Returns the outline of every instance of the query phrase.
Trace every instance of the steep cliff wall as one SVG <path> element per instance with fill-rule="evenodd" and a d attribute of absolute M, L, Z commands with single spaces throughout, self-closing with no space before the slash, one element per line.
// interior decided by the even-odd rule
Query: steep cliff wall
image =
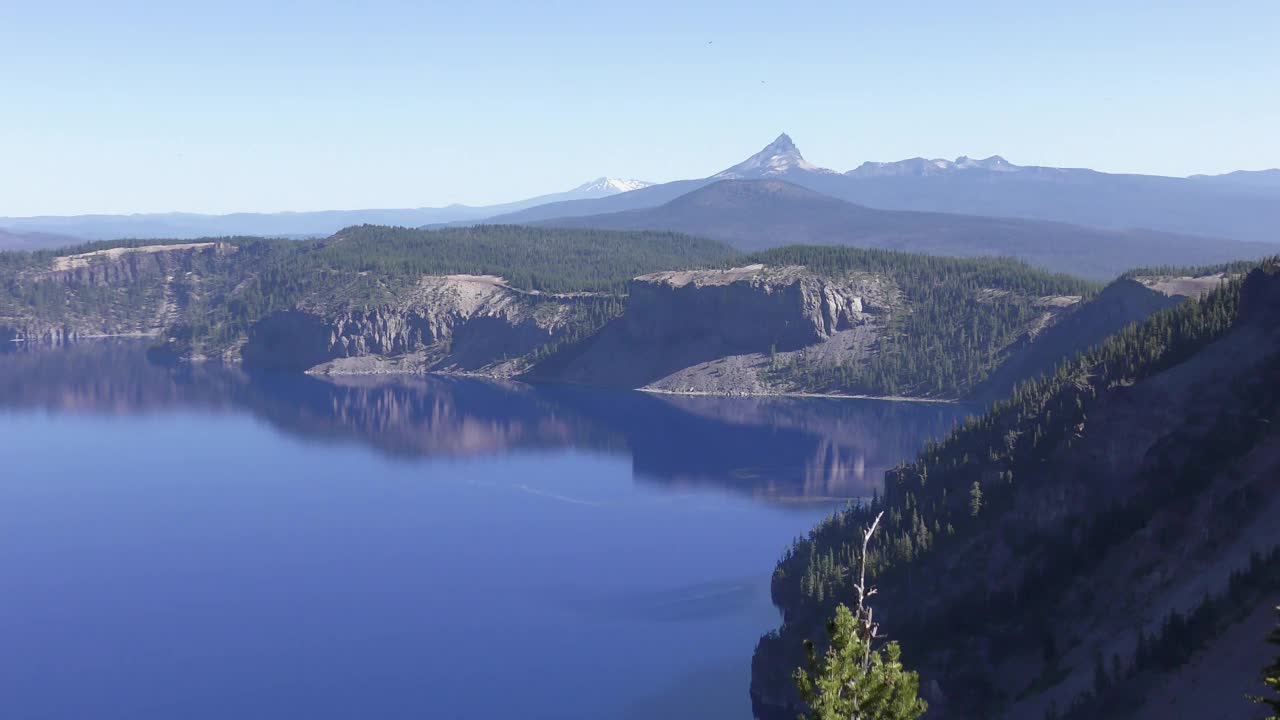
<path fill-rule="evenodd" d="M 767 268 L 761 264 L 727 270 L 667 272 L 642 276 L 629 283 L 629 298 L 625 317 L 627 334 L 641 343 L 667 343 L 716 336 L 727 345 L 748 350 L 768 349 L 771 345 L 781 349 L 794 349 L 829 339 L 835 333 L 865 321 L 864 302 L 859 288 L 822 278 L 799 267 Z"/>
<path fill-rule="evenodd" d="M 63 324 L 30 318 L 12 317 L 0 317 L 0 342 L 17 343 L 28 343 L 52 346 L 59 346 L 76 341 L 84 334 L 78 324 Z"/>
<path fill-rule="evenodd" d="M 236 246 L 221 242 L 192 243 L 115 248 L 55 258 L 47 270 L 37 271 L 40 279 L 64 285 L 100 287 L 131 284 L 147 280 L 162 280 L 180 273 L 192 272 L 220 257 L 231 255 L 239 250 Z"/>
<path fill-rule="evenodd" d="M 1114 281 L 1088 302 L 1059 318 L 1049 318 L 1049 322 L 1031 329 L 1010 351 L 1008 357 L 986 382 L 975 390 L 972 398 L 981 402 L 990 402 L 1007 397 L 1017 383 L 1053 370 L 1061 362 L 1083 349 L 1098 343 L 1131 323 L 1140 322 L 1155 313 L 1212 290 L 1227 279 L 1223 273 L 1198 277 L 1127 277 Z"/>
<path fill-rule="evenodd" d="M 865 353 L 876 337 L 876 329 L 898 299 L 898 289 L 890 282 L 873 274 L 841 279 L 823 276 L 801 267 L 771 267 L 754 265 L 731 269 L 666 272 L 641 276 L 630 282 L 625 314 L 569 358 L 535 370 L 538 375 L 562 381 L 611 386 L 732 394 L 766 393 L 777 390 L 764 375 L 779 353 L 803 352 L 816 346 L 839 346 L 841 352 Z"/>
<path fill-rule="evenodd" d="M 580 326 L 583 312 L 603 299 L 592 295 L 550 295 L 517 290 L 494 276 L 453 275 L 424 277 L 397 302 L 374 307 L 301 304 L 296 309 L 272 314 L 252 326 L 240 355 L 246 365 L 339 374 L 399 371 L 481 372 L 493 375 L 512 375 L 523 369 L 540 350 L 563 339 Z"/>
<path fill-rule="evenodd" d="M 226 279 L 228 267 L 232 266 L 239 248 L 224 241 L 117 248 L 57 257 L 37 263 L 6 278 L 7 292 L 0 295 L 0 337 L 41 344 L 59 344 L 90 336 L 113 335 L 153 335 L 176 320 L 205 292 L 205 279 L 215 275 L 218 283 Z"/>

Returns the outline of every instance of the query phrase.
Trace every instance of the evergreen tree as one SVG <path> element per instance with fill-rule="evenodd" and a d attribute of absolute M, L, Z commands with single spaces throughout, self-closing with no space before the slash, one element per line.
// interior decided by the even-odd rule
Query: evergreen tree
<path fill-rule="evenodd" d="M 873 646 L 879 637 L 872 610 L 865 601 L 876 591 L 866 586 L 866 559 L 869 543 L 882 516 L 878 516 L 865 532 L 859 581 L 855 586 L 857 602 L 856 611 L 842 603 L 836 608 L 834 616 L 827 626 L 830 647 L 819 657 L 812 642 L 804 641 L 808 659 L 807 668 L 798 668 L 793 675 L 799 694 L 811 711 L 806 720 L 917 720 L 928 707 L 918 696 L 919 675 L 905 669 L 901 662 L 901 652 L 897 643 L 891 642 L 878 649 Z"/>
<path fill-rule="evenodd" d="M 1270 709 L 1271 714 L 1268 720 L 1280 720 L 1280 656 L 1277 656 L 1274 662 L 1265 669 L 1263 681 L 1270 689 L 1274 697 L 1269 698 L 1263 697 L 1252 697 L 1255 702 L 1265 705 Z M 1269 642 L 1280 646 L 1280 624 L 1269 635 Z M 1280 607 L 1276 607 L 1277 613 L 1280 613 Z"/>

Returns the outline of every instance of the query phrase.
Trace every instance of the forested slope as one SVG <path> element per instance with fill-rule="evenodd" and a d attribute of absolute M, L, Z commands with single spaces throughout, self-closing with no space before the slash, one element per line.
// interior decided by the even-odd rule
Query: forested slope
<path fill-rule="evenodd" d="M 851 593 L 848 573 L 859 528 L 884 509 L 886 522 L 869 559 L 882 590 L 877 605 L 891 635 L 902 639 L 908 661 L 923 669 L 936 717 L 1033 717 L 1071 712 L 1080 717 L 1129 717 L 1162 676 L 1215 638 L 1220 628 L 1280 591 L 1280 527 L 1270 520 L 1280 505 L 1280 316 L 1280 269 L 1271 262 L 1201 298 L 1161 312 L 1059 366 L 1050 376 L 1018 386 L 1012 395 L 887 477 L 884 497 L 832 517 L 788 552 L 775 571 L 773 593 L 786 618 L 780 633 L 762 639 L 754 663 L 753 698 L 761 718 L 794 717 L 789 673 L 799 662 L 800 638 L 816 636 L 835 603 Z"/>
<path fill-rule="evenodd" d="M 1067 275 L 1050 273 L 1004 257 L 962 259 L 877 250 L 838 247 L 796 246 L 755 253 L 750 260 L 768 265 L 801 265 L 816 273 L 832 277 L 870 275 L 888 280 L 898 291 L 899 304 L 883 316 L 882 330 L 873 353 L 833 358 L 831 362 L 788 365 L 784 360 L 770 374 L 802 391 L 949 398 L 964 397 L 1006 360 L 1008 347 L 1038 323 L 1053 321 L 1055 315 L 1098 290 L 1094 284 Z"/>

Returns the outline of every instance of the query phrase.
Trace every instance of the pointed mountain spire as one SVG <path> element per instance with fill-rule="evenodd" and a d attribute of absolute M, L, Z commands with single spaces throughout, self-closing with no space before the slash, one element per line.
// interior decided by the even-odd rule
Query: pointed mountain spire
<path fill-rule="evenodd" d="M 800 171 L 827 173 L 834 172 L 814 165 L 805 160 L 788 134 L 782 133 L 774 141 L 746 160 L 713 176 L 718 179 L 754 179 L 780 176 L 791 172 Z"/>

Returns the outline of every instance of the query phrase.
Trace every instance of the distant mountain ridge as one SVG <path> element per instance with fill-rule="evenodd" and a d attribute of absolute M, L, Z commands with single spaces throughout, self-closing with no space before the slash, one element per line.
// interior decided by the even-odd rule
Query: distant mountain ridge
<path fill-rule="evenodd" d="M 710 176 L 659 183 L 602 176 L 572 189 L 497 205 L 277 213 L 239 213 L 219 216 L 178 213 L 0 218 L 0 228 L 14 233 L 47 233 L 84 239 L 135 238 L 185 238 L 227 235 L 249 235 L 298 238 L 329 235 L 344 227 L 361 224 L 431 227 L 483 223 L 522 224 L 656 207 L 720 180 L 783 180 L 835 198 L 871 208 L 1052 221 L 1117 230 L 1140 228 L 1173 233 L 1259 242 L 1280 242 L 1280 169 L 1236 172 L 1213 176 L 1172 177 L 1106 173 L 1088 169 L 1018 165 L 996 154 L 982 159 L 962 156 L 952 160 L 919 157 L 890 162 L 866 162 L 844 173 L 823 167 L 806 159 L 786 132 L 745 160 Z M 16 246 L 0 240 L 0 248 Z"/>
<path fill-rule="evenodd" d="M 407 209 L 373 209 L 303 212 L 210 214 L 180 213 L 16 217 L 0 218 L 0 233 L 27 236 L 23 241 L 0 234 L 0 249 L 31 249 L 35 247 L 56 247 L 78 241 L 123 238 L 157 239 L 247 235 L 294 238 L 326 236 L 353 225 L 376 224 L 413 227 L 421 225 L 480 220 L 495 214 L 514 212 L 528 207 L 568 201 L 600 199 L 647 187 L 653 184 L 642 180 L 600 177 L 569 190 L 491 206 L 454 205 Z"/>
<path fill-rule="evenodd" d="M 1113 278 L 1133 267 L 1152 264 L 1197 265 L 1263 257 L 1276 252 L 1272 245 L 1202 238 L 1143 230 L 1110 230 L 1034 220 L 878 209 L 861 206 L 794 184 L 792 174 L 786 179 L 720 180 L 687 193 L 657 207 L 590 216 L 551 219 L 537 223 L 546 226 L 619 230 L 664 230 L 719 239 L 747 252 L 793 244 L 854 246 L 960 257 L 991 255 L 1014 257 L 1049 270 L 1100 280 Z"/>
<path fill-rule="evenodd" d="M 1085 169 L 1017 165 L 998 155 L 979 159 L 963 156 L 954 160 L 914 158 L 893 162 L 867 162 L 843 174 L 807 161 L 785 132 L 747 160 L 708 177 L 654 185 L 633 193 L 596 200 L 549 203 L 487 218 L 485 222 L 523 224 L 652 208 L 720 180 L 778 179 L 868 208 L 1052 221 L 1117 230 L 1141 228 L 1172 233 L 1259 242 L 1280 242 L 1280 170 L 1252 171 L 1186 178 L 1106 173 Z"/>
<path fill-rule="evenodd" d="M 919 157 L 895 162 L 866 162 L 844 174 L 851 177 L 917 176 L 938 175 L 950 172 L 975 169 L 996 172 L 1016 172 L 1024 168 L 1010 163 L 1001 156 L 994 155 L 984 159 L 975 159 L 964 156 L 958 157 L 954 162 L 943 159 L 927 159 Z"/>
<path fill-rule="evenodd" d="M 1192 175 L 1188 179 L 1213 187 L 1244 190 L 1254 190 L 1280 192 L 1280 168 L 1254 171 L 1237 171 L 1216 175 Z"/>

